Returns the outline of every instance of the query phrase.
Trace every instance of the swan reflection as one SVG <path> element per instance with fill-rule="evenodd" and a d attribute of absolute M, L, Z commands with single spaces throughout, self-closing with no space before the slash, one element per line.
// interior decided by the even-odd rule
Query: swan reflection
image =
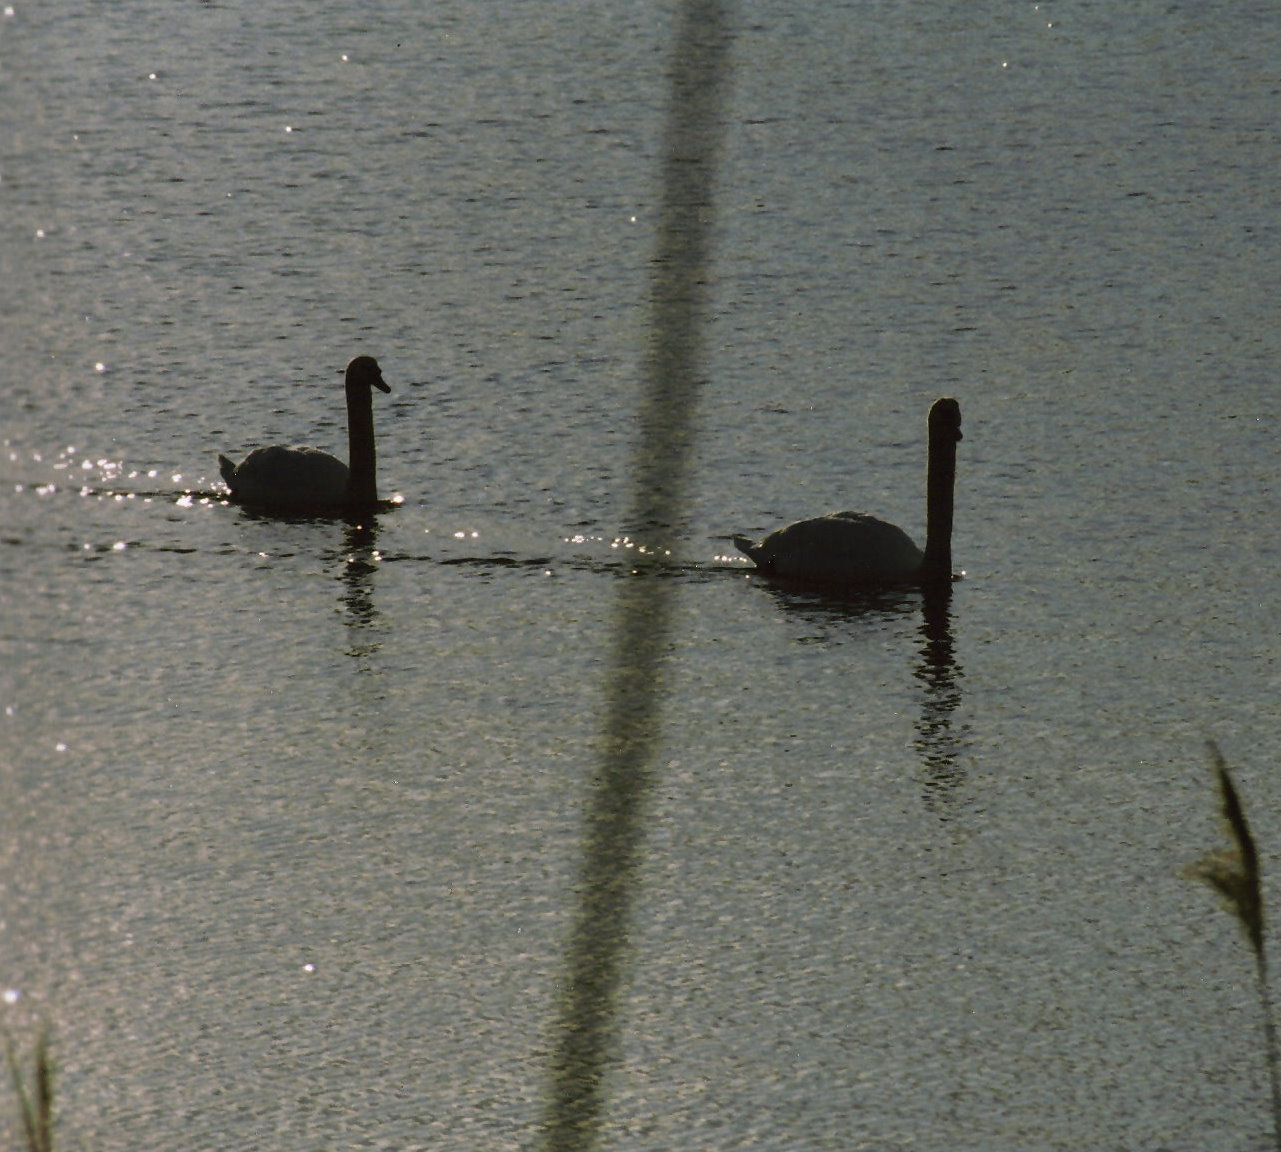
<path fill-rule="evenodd" d="M 965 778 L 959 762 L 965 741 L 954 726 L 954 715 L 962 699 L 960 684 L 963 673 L 956 656 L 951 614 L 952 584 L 921 588 L 893 587 L 849 590 L 837 593 L 828 588 L 774 580 L 763 584 L 785 612 L 811 626 L 807 633 L 797 637 L 797 643 L 826 645 L 848 633 L 848 625 L 920 613 L 921 621 L 916 631 L 918 642 L 913 676 L 920 689 L 913 745 L 922 762 L 924 799 L 932 808 L 947 800 Z"/>
<path fill-rule="evenodd" d="M 963 673 L 957 661 L 951 622 L 951 585 L 922 591 L 922 622 L 918 632 L 920 638 L 919 659 L 914 675 L 922 687 L 920 711 L 916 721 L 917 735 L 913 745 L 922 759 L 926 800 L 932 807 L 946 801 L 962 782 L 965 776 L 958 764 L 959 753 L 963 750 L 963 737 L 954 727 L 953 718 L 962 698 L 960 683 Z"/>
<path fill-rule="evenodd" d="M 379 525 L 373 516 L 359 520 L 349 520 L 344 530 L 340 577 L 343 588 L 341 599 L 352 638 L 347 654 L 359 659 L 374 655 L 382 645 L 377 633 L 379 614 L 374 602 L 374 581 L 381 559 L 377 546 Z"/>

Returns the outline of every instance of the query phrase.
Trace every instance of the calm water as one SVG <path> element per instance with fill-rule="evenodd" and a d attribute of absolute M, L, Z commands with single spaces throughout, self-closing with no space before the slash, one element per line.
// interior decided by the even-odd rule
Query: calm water
<path fill-rule="evenodd" d="M 623 540 L 656 204 L 670 6 L 510 3 L 91 5 L 17 2 L 0 16 L 0 596 L 0 975 L 6 1023 L 26 1045 L 42 1019 L 54 1032 L 65 1148 L 532 1149 L 541 1110 L 616 599 L 633 553 Z M 687 534 L 668 541 L 679 618 L 607 1127 L 617 1149 L 1245 1150 L 1269 1143 L 1268 1096 L 1250 959 L 1230 920 L 1179 869 L 1219 842 L 1202 741 L 1217 738 L 1237 772 L 1271 876 L 1281 851 L 1278 715 L 1278 176 L 1281 16 L 1271 5 L 1043 3 L 738 5 L 712 286 L 711 349 Z M 851 605 L 763 586 L 727 555 L 728 536 L 836 507 L 867 507 L 922 535 L 924 412 L 945 393 L 964 408 L 954 561 L 967 573 L 942 616 L 908 595 Z M 377 398 L 381 486 L 404 501 L 371 529 L 254 517 L 219 501 L 215 456 L 282 439 L 343 449 L 340 368 L 357 351 L 378 355 L 394 394 Z"/>

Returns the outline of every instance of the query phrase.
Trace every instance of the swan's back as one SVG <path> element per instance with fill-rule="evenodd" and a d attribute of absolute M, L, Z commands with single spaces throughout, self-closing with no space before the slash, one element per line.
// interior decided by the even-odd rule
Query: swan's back
<path fill-rule="evenodd" d="M 224 456 L 218 457 L 221 474 L 231 490 L 232 498 L 240 503 L 298 510 L 336 508 L 347 503 L 349 474 L 348 466 L 330 454 L 312 447 L 286 447 L 275 445 L 252 450 L 237 466 Z"/>
<path fill-rule="evenodd" d="M 901 528 L 866 513 L 844 511 L 795 522 L 775 531 L 756 542 L 741 536 L 733 537 L 735 545 L 763 571 L 773 575 L 830 583 L 867 584 L 910 582 L 920 578 L 923 553 Z"/>

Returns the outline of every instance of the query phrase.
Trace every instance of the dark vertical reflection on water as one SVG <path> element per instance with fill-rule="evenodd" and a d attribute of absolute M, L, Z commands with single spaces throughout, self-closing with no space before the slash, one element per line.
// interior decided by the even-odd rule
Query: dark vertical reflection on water
<path fill-rule="evenodd" d="M 374 577 L 378 570 L 377 536 L 378 522 L 372 518 L 347 521 L 343 537 L 342 602 L 346 610 L 346 620 L 351 633 L 348 655 L 362 661 L 377 653 L 381 644 L 376 628 L 378 614 L 374 602 Z"/>
<path fill-rule="evenodd" d="M 551 1081 L 541 1134 L 543 1148 L 557 1152 L 583 1152 L 598 1146 L 605 1101 L 605 1076 L 616 1047 L 617 992 L 621 984 L 652 763 L 661 720 L 663 658 L 667 649 L 676 583 L 646 570 L 643 557 L 635 576 L 620 583 L 597 774 L 585 815 L 584 846 L 552 1059 Z M 720 111 L 729 69 L 726 4 L 719 0 L 687 0 L 679 12 L 669 76 L 670 101 L 663 145 L 662 209 L 656 241 L 640 435 L 634 467 L 630 529 L 637 532 L 675 533 L 681 526 L 697 395 L 703 364 L 703 328 L 713 186 L 721 129 Z"/>
<path fill-rule="evenodd" d="M 958 759 L 964 747 L 964 731 L 955 728 L 953 717 L 961 703 L 963 671 L 956 658 L 951 616 L 952 586 L 912 588 L 834 589 L 765 577 L 759 579 L 786 613 L 813 626 L 796 640 L 803 644 L 825 644 L 854 623 L 921 611 L 913 674 L 920 688 L 913 746 L 922 761 L 924 801 L 932 808 L 940 807 L 962 783 L 965 775 Z"/>
<path fill-rule="evenodd" d="M 962 736 L 953 728 L 953 716 L 961 700 L 960 680 L 962 672 L 957 663 L 951 624 L 951 589 L 950 585 L 939 588 L 925 588 L 923 592 L 920 657 L 916 675 L 924 687 L 915 743 L 925 771 L 924 784 L 927 802 L 935 804 L 946 800 L 962 782 L 963 774 L 958 764 Z"/>

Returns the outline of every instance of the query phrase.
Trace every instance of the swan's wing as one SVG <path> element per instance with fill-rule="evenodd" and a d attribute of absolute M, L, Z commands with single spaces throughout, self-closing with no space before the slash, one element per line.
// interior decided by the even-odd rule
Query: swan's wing
<path fill-rule="evenodd" d="M 271 446 L 254 450 L 235 468 L 231 477 L 223 473 L 236 498 L 245 503 L 279 507 L 320 508 L 344 504 L 347 495 L 348 467 L 342 461 L 316 448 Z"/>
<path fill-rule="evenodd" d="M 795 522 L 754 543 L 738 536 L 734 542 L 765 571 L 782 576 L 836 583 L 886 583 L 912 580 L 918 578 L 923 554 L 901 528 L 866 513 L 845 511 Z"/>

